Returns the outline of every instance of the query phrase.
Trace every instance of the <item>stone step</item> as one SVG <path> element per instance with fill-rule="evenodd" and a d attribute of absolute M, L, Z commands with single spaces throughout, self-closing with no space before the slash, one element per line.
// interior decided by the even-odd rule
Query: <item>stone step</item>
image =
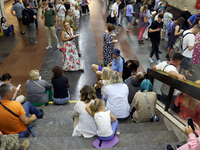
<path fill-rule="evenodd" d="M 58 149 L 62 150 L 71 149 L 89 149 L 93 148 L 92 142 L 97 138 L 95 137 L 94 137 L 90 139 L 85 139 L 82 137 L 73 137 L 69 136 L 71 137 L 41 137 L 29 138 L 29 139 L 31 143 L 30 150 L 49 150 Z M 174 142 L 178 142 L 178 140 L 176 136 L 173 131 L 152 131 L 154 132 L 138 133 L 124 134 L 118 135 L 120 142 L 115 146 L 116 148 L 125 147 L 132 147 L 138 145 L 142 146 L 143 145 L 149 145 L 156 144 L 154 145 L 166 144 Z M 20 139 L 20 141 L 22 140 L 24 139 Z"/>

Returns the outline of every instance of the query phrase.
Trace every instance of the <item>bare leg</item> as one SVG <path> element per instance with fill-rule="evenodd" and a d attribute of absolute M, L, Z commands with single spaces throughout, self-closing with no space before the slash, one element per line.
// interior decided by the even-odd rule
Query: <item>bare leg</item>
<path fill-rule="evenodd" d="M 101 78 L 101 71 L 99 71 L 99 66 L 95 64 L 92 64 L 91 67 L 97 78 L 99 81 Z"/>

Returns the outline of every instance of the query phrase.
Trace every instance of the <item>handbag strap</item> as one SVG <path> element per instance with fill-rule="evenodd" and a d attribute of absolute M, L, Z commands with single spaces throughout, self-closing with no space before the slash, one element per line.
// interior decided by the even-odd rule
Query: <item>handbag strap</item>
<path fill-rule="evenodd" d="M 0 103 L 4 108 L 6 110 L 12 114 L 16 117 L 20 118 L 19 117 L 19 116 L 12 111 L 0 102 Z"/>
<path fill-rule="evenodd" d="M 108 81 L 107 80 L 103 80 L 108 84 L 109 85 Z"/>
<path fill-rule="evenodd" d="M 46 90 L 45 88 L 33 80 L 32 80 L 34 83 L 43 89 Z"/>
<path fill-rule="evenodd" d="M 146 93 L 143 92 L 144 95 L 147 103 L 149 114 L 150 120 L 152 118 L 151 109 L 149 101 L 147 97 Z"/>

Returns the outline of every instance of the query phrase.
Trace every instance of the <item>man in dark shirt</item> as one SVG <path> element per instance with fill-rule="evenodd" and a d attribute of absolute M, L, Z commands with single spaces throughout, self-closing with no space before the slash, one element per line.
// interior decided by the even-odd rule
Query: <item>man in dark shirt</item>
<path fill-rule="evenodd" d="M 26 25 L 24 26 L 26 26 L 26 30 L 29 43 L 30 44 L 34 44 L 38 43 L 36 41 L 36 29 L 34 21 L 35 18 L 36 20 L 36 17 L 33 10 L 31 9 L 29 4 L 27 1 L 25 4 L 26 8 L 22 11 L 22 18 L 23 20 L 23 15 L 28 14 L 29 18 L 30 19 L 26 19 L 29 21 L 26 21 Z M 32 33 L 32 37 L 31 39 L 31 35 Z"/>
<path fill-rule="evenodd" d="M 163 28 L 163 24 L 162 20 L 163 16 L 164 15 L 160 14 L 158 15 L 158 19 L 152 23 L 149 29 L 149 37 L 151 41 L 152 45 L 152 49 L 150 55 L 149 61 L 152 62 L 153 62 L 152 57 L 154 54 L 154 52 L 157 59 L 157 63 L 159 64 L 161 62 L 159 58 L 159 48 L 160 38 L 161 32 L 161 28 Z"/>

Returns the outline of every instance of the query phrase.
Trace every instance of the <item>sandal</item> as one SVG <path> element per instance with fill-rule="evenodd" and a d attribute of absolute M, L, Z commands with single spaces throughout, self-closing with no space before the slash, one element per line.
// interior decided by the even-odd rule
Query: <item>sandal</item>
<path fill-rule="evenodd" d="M 138 39 L 138 44 L 144 44 L 144 42 L 143 41 L 139 41 Z"/>

